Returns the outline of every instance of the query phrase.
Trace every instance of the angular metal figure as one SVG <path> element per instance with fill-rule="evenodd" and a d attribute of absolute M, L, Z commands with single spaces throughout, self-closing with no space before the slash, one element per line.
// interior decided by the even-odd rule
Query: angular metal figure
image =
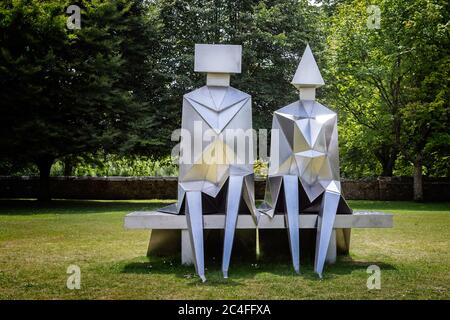
<path fill-rule="evenodd" d="M 272 217 L 276 212 L 284 212 L 288 229 L 290 247 L 293 265 L 296 272 L 300 273 L 299 212 L 318 212 L 318 218 L 314 270 L 321 277 L 337 211 L 341 213 L 352 213 L 341 194 L 339 167 L 337 117 L 336 113 L 319 103 L 315 99 L 315 89 L 325 84 L 323 80 L 312 53 L 308 44 L 292 81 L 293 85 L 299 90 L 300 100 L 275 111 L 272 125 L 271 154 L 268 179 L 266 187 L 265 200 L 260 210 Z"/>
<path fill-rule="evenodd" d="M 249 95 L 229 86 L 230 74 L 241 72 L 241 45 L 217 45 L 195 44 L 195 72 L 207 72 L 207 85 L 184 95 L 182 111 L 182 130 L 180 147 L 181 155 L 179 167 L 178 194 L 178 203 L 159 211 L 175 213 L 185 212 L 189 228 L 197 273 L 203 281 L 206 281 L 204 269 L 203 224 L 203 214 L 226 213 L 222 268 L 223 274 L 227 279 L 238 213 L 252 213 L 256 223 L 259 213 L 255 206 L 254 194 L 253 147 L 251 98 Z"/>

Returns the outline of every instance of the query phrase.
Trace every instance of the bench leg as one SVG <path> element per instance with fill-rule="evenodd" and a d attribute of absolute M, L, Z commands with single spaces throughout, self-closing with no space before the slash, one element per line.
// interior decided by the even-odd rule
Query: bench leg
<path fill-rule="evenodd" d="M 336 229 L 336 236 L 337 254 L 340 255 L 348 255 L 349 253 L 350 243 L 351 229 L 349 228 L 338 228 L 340 229 Z"/>
<path fill-rule="evenodd" d="M 147 252 L 147 257 L 154 256 L 169 257 L 180 253 L 180 241 L 181 237 L 180 234 L 180 230 L 166 230 L 154 229 L 150 231 L 150 237 Z"/>
<path fill-rule="evenodd" d="M 334 228 L 331 235 L 330 241 L 327 252 L 326 259 L 326 263 L 330 264 L 334 264 L 336 262 L 337 256 L 337 250 L 336 235 L 336 231 Z"/>
<path fill-rule="evenodd" d="M 181 229 L 181 261 L 183 265 L 193 265 L 194 263 L 194 258 L 191 243 L 189 231 L 187 229 L 183 229 L 182 231 Z"/>

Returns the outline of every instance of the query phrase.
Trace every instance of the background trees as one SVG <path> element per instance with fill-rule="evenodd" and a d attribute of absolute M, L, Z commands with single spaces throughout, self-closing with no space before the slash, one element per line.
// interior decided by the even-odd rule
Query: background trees
<path fill-rule="evenodd" d="M 355 123 L 355 130 L 364 130 L 358 137 L 364 139 L 364 143 L 358 142 L 360 154 L 364 158 L 370 158 L 375 157 L 381 166 L 381 176 L 392 176 L 395 164 L 399 154 L 400 146 L 401 121 L 399 111 L 406 102 L 408 93 L 405 84 L 405 77 L 408 70 L 405 61 L 407 53 L 404 44 L 405 37 L 402 25 L 406 15 L 404 6 L 394 7 L 385 5 L 387 9 L 398 9 L 389 11 L 380 8 L 383 13 L 379 29 L 369 27 L 367 9 L 371 3 L 367 1 L 353 1 L 337 6 L 335 14 L 331 17 L 330 30 L 328 37 L 328 44 L 329 74 L 333 85 L 329 89 L 327 98 L 347 116 L 343 119 L 350 131 Z M 355 141 L 348 141 L 351 145 L 356 146 Z M 352 139 L 351 132 L 348 138 Z M 368 155 L 364 151 L 372 153 Z"/>
<path fill-rule="evenodd" d="M 49 198 L 46 187 L 51 166 L 56 161 L 65 163 L 66 174 L 86 171 L 73 169 L 78 163 L 108 157 L 108 155 L 149 156 L 160 159 L 166 157 L 175 143 L 170 140 L 172 131 L 180 126 L 181 97 L 184 93 L 205 83 L 204 75 L 193 73 L 194 43 L 228 43 L 244 45 L 242 74 L 232 76 L 231 84 L 253 95 L 254 128 L 270 128 L 273 111 L 297 98 L 290 81 L 307 42 L 312 46 L 327 85 L 318 91 L 318 98 L 338 111 L 340 120 L 341 168 L 343 176 L 350 177 L 385 175 L 415 175 L 417 199 L 421 199 L 421 175 L 448 176 L 450 148 L 448 104 L 449 54 L 449 6 L 444 0 L 356 0 L 322 1 L 320 6 L 312 6 L 305 0 L 238 0 L 234 1 L 198 0 L 165 0 L 147 1 L 105 0 L 81 1 L 81 30 L 69 30 L 66 26 L 68 1 L 47 0 L 43 1 L 5 0 L 0 5 L 0 174 L 13 174 L 33 164 L 40 169 L 43 187 L 42 199 Z M 381 15 L 380 28 L 372 28 L 368 22 L 370 16 L 369 5 L 377 5 Z"/>
<path fill-rule="evenodd" d="M 327 41 L 328 74 L 333 84 L 328 90 L 326 98 L 342 112 L 341 125 L 343 140 L 344 160 L 355 163 L 362 170 L 376 171 L 375 158 L 381 167 L 381 175 L 391 176 L 396 169 L 408 162 L 414 164 L 414 171 L 416 199 L 422 199 L 421 182 L 423 166 L 433 168 L 436 163 L 424 161 L 425 149 L 429 154 L 435 146 L 436 136 L 448 146 L 448 57 L 448 6 L 447 2 L 426 0 L 402 1 L 384 0 L 386 1 L 351 1 L 337 5 L 330 19 L 330 30 Z M 367 10 L 370 4 L 376 4 L 380 7 L 381 19 L 379 28 L 371 28 Z"/>
<path fill-rule="evenodd" d="M 148 53 L 142 54 L 153 42 L 146 29 L 141 27 L 139 19 L 147 17 L 146 8 L 137 2 L 97 0 L 80 3 L 82 10 L 82 29 L 70 31 L 66 26 L 65 8 L 70 4 L 57 1 L 3 1 L 1 5 L 0 55 L 2 116 L 0 120 L 0 135 L 1 157 L 15 164 L 37 164 L 41 178 L 41 199 L 48 199 L 48 178 L 52 164 L 56 159 L 103 149 L 112 152 L 123 151 L 131 146 L 141 115 L 145 115 L 148 104 L 142 96 L 142 86 L 139 80 L 148 75 L 136 69 L 136 65 L 144 65 Z M 152 25 L 147 23 L 146 28 Z"/>

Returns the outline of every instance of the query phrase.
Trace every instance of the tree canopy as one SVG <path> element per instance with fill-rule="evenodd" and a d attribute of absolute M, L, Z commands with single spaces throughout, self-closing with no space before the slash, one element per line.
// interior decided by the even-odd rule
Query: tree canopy
<path fill-rule="evenodd" d="M 139 80 L 146 77 L 137 66 L 145 64 L 148 53 L 143 54 L 152 44 L 151 34 L 145 29 L 152 26 L 146 21 L 143 29 L 136 17 L 144 19 L 147 8 L 135 1 L 86 1 L 81 4 L 82 28 L 78 30 L 67 29 L 65 9 L 70 4 L 57 1 L 4 1 L 0 6 L 1 23 L 0 38 L 0 49 L 1 85 L 0 97 L 2 107 L 0 121 L 0 133 L 1 157 L 17 164 L 35 163 L 39 168 L 45 185 L 52 163 L 58 158 L 95 151 L 101 148 L 113 152 L 118 152 L 130 147 L 135 139 L 140 117 L 150 112 L 147 103 L 141 93 L 145 89 Z M 48 189 L 44 184 L 41 189 L 44 193 Z M 41 198 L 48 198 L 48 194 L 43 193 Z"/>
<path fill-rule="evenodd" d="M 330 19 L 330 30 L 327 40 L 328 75 L 333 85 L 328 89 L 326 98 L 340 110 L 343 116 L 341 120 L 341 144 L 344 156 L 345 171 L 349 171 L 356 167 L 362 173 L 379 171 L 381 175 L 391 176 L 401 166 L 401 162 L 414 163 L 415 177 L 420 179 L 424 164 L 430 172 L 437 172 L 442 168 L 437 168 L 435 160 L 431 155 L 437 152 L 448 152 L 449 126 L 448 95 L 449 57 L 448 3 L 444 1 L 416 0 L 395 1 L 391 0 L 382 1 L 351 1 L 338 5 Z M 379 6 L 381 20 L 378 28 L 369 28 L 368 23 L 367 7 L 375 4 Z M 381 172 L 376 169 L 379 165 Z"/>

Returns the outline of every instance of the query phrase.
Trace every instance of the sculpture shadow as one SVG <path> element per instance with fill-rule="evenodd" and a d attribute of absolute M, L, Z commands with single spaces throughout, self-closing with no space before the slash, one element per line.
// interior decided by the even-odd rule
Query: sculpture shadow
<path fill-rule="evenodd" d="M 374 265 L 378 266 L 382 270 L 397 270 L 397 268 L 391 264 L 385 263 L 381 261 L 371 261 L 373 260 L 368 261 L 354 260 L 349 256 L 338 256 L 338 260 L 335 264 L 326 266 L 324 273 L 324 277 L 332 277 L 336 275 L 352 274 L 355 271 L 366 271 L 369 266 Z"/>
<path fill-rule="evenodd" d="M 188 285 L 197 285 L 200 281 L 199 277 L 196 274 L 194 266 L 190 266 L 182 265 L 180 260 L 177 256 L 163 258 L 161 257 L 140 257 L 138 261 L 134 262 L 124 261 L 120 263 L 120 272 L 130 274 L 146 274 L 150 275 L 155 274 L 172 275 L 178 278 L 186 280 Z M 231 279 L 223 279 L 219 263 L 209 260 L 205 262 L 205 267 L 206 275 L 208 280 L 204 285 L 222 285 L 233 286 L 240 285 L 240 283 Z"/>
<path fill-rule="evenodd" d="M 333 264 L 325 264 L 323 275 L 323 279 L 332 278 L 339 275 L 351 274 L 354 272 L 365 272 L 369 266 L 374 265 L 378 266 L 383 270 L 397 270 L 395 266 L 379 261 L 375 261 L 369 260 L 365 261 L 361 260 L 355 260 L 349 255 L 337 255 L 337 261 Z M 260 272 L 268 272 L 279 275 L 287 275 L 291 274 L 296 275 L 293 271 L 292 264 L 289 252 L 280 252 L 276 255 L 272 255 L 266 258 L 260 259 Z M 314 271 L 314 256 L 309 253 L 301 254 L 301 276 L 309 280 L 321 280 Z"/>
<path fill-rule="evenodd" d="M 269 233 L 259 237 L 259 246 L 256 245 L 256 232 L 247 230 L 237 230 L 229 272 L 229 279 L 223 279 L 221 270 L 223 239 L 223 230 L 209 230 L 205 235 L 205 268 L 208 285 L 240 285 L 239 280 L 254 278 L 262 274 L 285 277 L 298 276 L 293 269 L 287 234 L 284 230 Z M 172 274 L 180 278 L 193 278 L 192 284 L 198 284 L 198 279 L 196 275 L 194 266 L 182 266 L 180 259 L 180 247 L 168 255 L 167 250 L 153 253 L 150 258 L 145 257 L 143 261 L 127 263 L 123 268 L 123 272 L 136 273 L 151 273 Z M 328 278 L 344 274 L 350 274 L 355 271 L 364 272 L 368 266 L 375 264 L 384 269 L 393 269 L 394 267 L 381 262 L 365 261 L 355 261 L 349 256 L 338 256 L 336 264 L 325 266 L 323 277 Z M 321 280 L 314 271 L 314 263 L 315 249 L 314 242 L 315 236 L 314 232 L 303 232 L 300 249 L 301 276 L 308 280 Z"/>
<path fill-rule="evenodd" d="M 314 265 L 312 259 L 304 259 L 301 263 L 301 274 L 296 274 L 293 270 L 290 259 L 282 260 L 281 256 L 277 260 L 243 261 L 236 261 L 230 265 L 230 278 L 224 279 L 222 275 L 220 261 L 215 261 L 209 260 L 205 261 L 207 282 L 202 285 L 208 286 L 236 286 L 245 285 L 239 280 L 252 279 L 262 274 L 267 274 L 275 276 L 290 277 L 300 277 L 306 280 L 313 281 L 320 281 L 333 278 L 338 276 L 351 274 L 354 272 L 365 272 L 370 265 L 376 265 L 383 270 L 397 270 L 395 266 L 379 261 L 366 261 L 354 260 L 349 256 L 340 256 L 335 264 L 331 265 L 326 265 L 322 280 L 314 272 Z M 172 275 L 180 279 L 185 279 L 187 285 L 192 286 L 200 284 L 200 280 L 196 274 L 194 266 L 188 266 L 182 265 L 180 259 L 175 256 L 169 258 L 153 257 L 140 257 L 138 261 L 130 262 L 129 260 L 121 262 L 120 272 L 131 274 L 163 274 Z"/>

